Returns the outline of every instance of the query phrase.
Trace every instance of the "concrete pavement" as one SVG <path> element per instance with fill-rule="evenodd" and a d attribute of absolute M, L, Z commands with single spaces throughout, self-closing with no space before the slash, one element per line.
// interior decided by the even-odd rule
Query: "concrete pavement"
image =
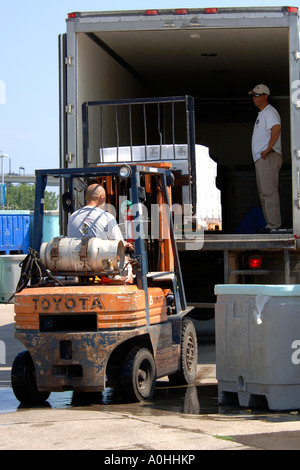
<path fill-rule="evenodd" d="M 72 403 L 71 395 L 51 394 L 49 404 L 42 408 L 20 408 L 10 388 L 10 366 L 17 352 L 23 348 L 13 337 L 13 306 L 0 304 L 0 340 L 6 343 L 6 364 L 0 364 L 0 400 L 1 404 L 0 421 L 0 450 L 81 450 L 85 449 L 102 450 L 101 458 L 105 464 L 125 454 L 140 459 L 125 462 L 137 466 L 141 463 L 143 454 L 135 451 L 147 451 L 147 456 L 159 451 L 172 453 L 181 451 L 186 455 L 196 456 L 189 464 L 200 463 L 200 458 L 196 451 L 202 450 L 289 449 L 300 449 L 300 417 L 298 412 L 277 413 L 266 410 L 249 410 L 237 407 L 225 407 L 217 404 L 217 382 L 215 376 L 215 365 L 214 344 L 200 341 L 197 379 L 194 385 L 187 387 L 170 387 L 166 378 L 158 381 L 154 399 L 149 403 L 124 403 L 107 398 L 95 404 Z"/>

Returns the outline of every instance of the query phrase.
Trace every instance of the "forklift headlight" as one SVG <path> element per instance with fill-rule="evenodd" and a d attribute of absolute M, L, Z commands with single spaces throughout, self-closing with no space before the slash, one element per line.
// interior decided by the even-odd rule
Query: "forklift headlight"
<path fill-rule="evenodd" d="M 131 177 L 132 172 L 131 167 L 127 165 L 124 165 L 119 168 L 118 173 L 119 177 L 123 179 L 127 179 Z"/>

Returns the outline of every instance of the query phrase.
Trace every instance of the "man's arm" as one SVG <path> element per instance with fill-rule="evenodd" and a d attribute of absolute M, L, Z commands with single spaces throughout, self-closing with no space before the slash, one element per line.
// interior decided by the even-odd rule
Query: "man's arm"
<path fill-rule="evenodd" d="M 271 151 L 273 147 L 277 141 L 280 135 L 281 131 L 281 125 L 279 124 L 275 124 L 271 129 L 271 134 L 268 146 L 265 150 L 261 152 L 261 157 L 265 159 L 270 151 Z"/>

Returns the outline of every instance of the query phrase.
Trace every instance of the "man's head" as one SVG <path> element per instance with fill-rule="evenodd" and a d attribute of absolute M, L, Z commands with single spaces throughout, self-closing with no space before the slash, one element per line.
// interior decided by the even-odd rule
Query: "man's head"
<path fill-rule="evenodd" d="M 270 90 L 267 86 L 263 84 L 259 84 L 252 89 L 254 90 L 248 91 L 249 95 L 252 95 L 253 101 L 255 105 L 256 106 L 261 110 L 265 108 L 268 104 L 268 97 L 270 94 Z"/>
<path fill-rule="evenodd" d="M 100 206 L 104 204 L 106 199 L 106 193 L 104 189 L 101 185 L 95 183 L 88 186 L 86 193 L 86 201 L 87 205 L 91 205 L 96 207 Z"/>

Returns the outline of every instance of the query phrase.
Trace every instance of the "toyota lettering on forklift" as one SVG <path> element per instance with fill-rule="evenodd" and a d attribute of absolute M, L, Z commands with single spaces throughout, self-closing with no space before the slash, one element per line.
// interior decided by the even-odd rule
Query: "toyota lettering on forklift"
<path fill-rule="evenodd" d="M 15 295 L 15 337 L 27 348 L 14 359 L 11 378 L 14 394 L 21 403 L 36 403 L 46 401 L 52 391 L 99 392 L 108 387 L 116 387 L 126 399 L 142 401 L 152 399 L 157 378 L 167 376 L 172 383 L 189 384 L 195 380 L 197 364 L 197 340 L 194 325 L 186 316 L 191 309 L 187 308 L 172 219 L 167 209 L 171 206 L 171 186 L 173 182 L 170 164 L 142 165 L 102 164 L 97 167 L 36 171 L 36 190 L 33 247 L 23 262 L 20 280 Z M 70 238 L 63 236 L 53 238 L 50 242 L 42 243 L 43 230 L 44 193 L 48 176 L 58 178 L 65 191 L 62 198 L 64 208 L 69 213 L 73 211 L 75 199 L 83 198 L 85 188 L 96 181 L 106 189 L 108 207 L 126 215 L 129 205 L 133 216 L 125 218 L 124 226 L 130 224 L 130 236 L 134 235 L 134 252 L 125 254 L 124 242 L 117 240 L 101 240 L 95 237 Z M 159 208 L 158 217 L 145 217 L 153 205 Z"/>

